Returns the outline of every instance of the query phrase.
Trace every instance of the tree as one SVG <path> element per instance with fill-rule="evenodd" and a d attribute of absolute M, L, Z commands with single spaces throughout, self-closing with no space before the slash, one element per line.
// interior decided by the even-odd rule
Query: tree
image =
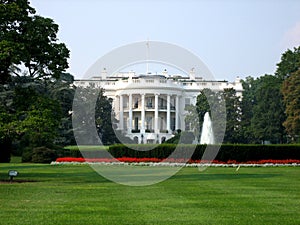
<path fill-rule="evenodd" d="M 287 133 L 292 137 L 292 141 L 295 141 L 295 139 L 300 133 L 300 69 L 297 70 L 297 71 L 293 73 L 287 78 L 285 80 L 283 83 L 282 88 L 281 90 L 284 97 L 285 111 L 287 117 L 283 124 L 286 129 Z"/>
<path fill-rule="evenodd" d="M 232 88 L 228 89 L 224 89 L 224 90 L 223 94 L 226 106 L 226 129 L 224 138 L 224 142 L 231 143 L 236 143 L 240 142 L 241 128 L 241 124 L 240 126 L 241 120 L 241 108 L 240 104 L 241 104 L 240 99 L 237 95 L 236 91 Z"/>
<path fill-rule="evenodd" d="M 251 129 L 251 120 L 253 116 L 253 109 L 255 102 L 255 98 L 256 80 L 252 77 L 248 77 L 244 80 L 242 80 L 243 90 L 243 96 L 241 102 L 241 120 L 240 124 L 241 128 L 241 134 L 240 143 L 253 143 L 255 142 L 255 138 Z"/>
<path fill-rule="evenodd" d="M 256 140 L 262 143 L 269 141 L 273 143 L 283 143 L 285 134 L 283 125 L 282 124 L 285 119 L 284 110 L 283 97 L 280 91 L 281 84 L 281 80 L 274 76 L 270 75 L 266 75 L 257 79 L 254 87 L 254 97 L 253 116 L 251 120 L 251 129 Z"/>
<path fill-rule="evenodd" d="M 0 11 L 0 25 L 1 29 L 0 34 L 0 84 L 6 84 L 13 75 L 21 76 L 24 73 L 32 77 L 44 78 L 51 78 L 49 77 L 59 78 L 61 72 L 68 68 L 67 58 L 69 57 L 69 51 L 63 43 L 57 43 L 58 39 L 57 40 L 58 25 L 54 23 L 52 19 L 42 17 L 35 15 L 35 10 L 29 6 L 27 0 L 1 0 Z M 18 66 L 25 66 L 26 70 L 18 69 Z"/>
<path fill-rule="evenodd" d="M 0 163 L 5 162 L 10 162 L 10 157 L 12 149 L 12 138 L 15 134 L 16 133 L 15 128 L 15 124 L 16 126 L 14 115 L 12 115 L 8 113 L 2 111 L 0 114 Z"/>
<path fill-rule="evenodd" d="M 203 124 L 204 114 L 207 112 L 211 113 L 210 112 L 210 106 L 208 101 L 207 96 L 215 96 L 215 93 L 209 89 L 203 89 L 199 94 L 197 97 L 196 105 L 189 105 L 184 108 L 187 112 L 187 113 L 185 117 L 185 122 L 186 124 L 190 124 L 190 130 L 192 130 L 194 135 L 196 139 L 200 140 L 202 126 Z"/>
<path fill-rule="evenodd" d="M 282 80 L 282 84 L 281 91 L 283 95 L 285 107 L 286 119 L 283 124 L 286 129 L 287 133 L 291 136 L 293 142 L 295 139 L 298 134 L 299 136 L 299 101 L 300 95 L 299 90 L 299 86 L 300 54 L 300 46 L 292 50 L 294 51 L 288 49 L 285 53 L 282 54 L 281 61 L 277 65 L 276 75 Z"/>
<path fill-rule="evenodd" d="M 114 127 L 115 125 L 116 120 L 115 120 L 112 108 L 112 99 L 108 99 L 107 97 L 103 95 L 103 91 L 97 100 L 95 110 L 96 123 L 97 131 L 101 139 L 103 144 L 108 145 L 116 143 L 116 136 L 114 131 L 116 127 Z"/>
<path fill-rule="evenodd" d="M 212 120 L 215 139 L 218 143 L 223 141 L 224 132 L 226 124 L 226 120 L 225 103 L 224 98 L 222 92 L 217 91 L 213 91 L 210 89 L 203 89 L 197 97 L 196 106 L 190 106 L 186 107 L 187 114 L 185 119 L 186 123 L 190 123 L 192 125 L 191 129 L 194 133 L 198 140 L 200 140 L 201 132 L 205 113 L 208 112 Z"/>
<path fill-rule="evenodd" d="M 24 113 L 27 115 L 20 114 L 20 116 L 24 116 L 24 119 L 20 122 L 19 132 L 22 137 L 22 140 L 28 142 L 27 146 L 34 147 L 42 147 L 40 146 L 52 147 L 54 141 L 57 136 L 58 128 L 60 122 L 61 114 L 60 108 L 58 102 L 44 96 L 38 96 L 34 105 L 33 103 L 28 110 Z"/>
<path fill-rule="evenodd" d="M 275 73 L 275 76 L 282 80 L 282 81 L 289 77 L 293 73 L 300 69 L 300 46 L 298 47 L 293 49 L 293 51 L 289 49 L 284 53 L 282 55 L 281 60 L 277 65 L 277 69 Z"/>
<path fill-rule="evenodd" d="M 75 124 L 76 133 L 81 140 L 86 144 L 97 144 L 98 137 L 104 145 L 112 144 L 118 142 L 114 130 L 115 118 L 112 109 L 112 101 L 105 96 L 103 89 L 97 89 L 92 85 L 88 87 L 77 87 L 75 96 L 74 101 L 73 109 L 75 109 L 73 113 L 73 124 Z M 94 128 L 97 132 L 95 137 Z"/>
<path fill-rule="evenodd" d="M 2 116 L 0 122 L 0 161 L 3 155 L 10 155 L 13 142 L 22 142 L 27 146 L 52 145 L 57 138 L 59 126 L 66 113 L 70 111 L 70 101 L 72 94 L 71 86 L 61 79 L 62 73 L 68 66 L 67 60 L 69 56 L 69 51 L 63 43 L 59 43 L 57 37 L 58 25 L 51 19 L 35 15 L 35 11 L 26 0 L 0 0 L 0 108 L 0 112 Z M 70 124 L 71 119 L 69 114 L 68 124 Z M 60 87 L 56 88 L 58 83 L 60 83 Z M 64 87 L 64 91 L 60 90 Z M 63 96 L 67 98 L 59 98 Z"/>
<path fill-rule="evenodd" d="M 15 64 L 20 64 L 21 60 L 22 48 L 21 33 L 23 33 L 23 26 L 26 21 L 30 20 L 30 15 L 35 13 L 35 10 L 30 6 L 26 0 L 18 0 L 20 1 L 12 0 L 1 0 L 0 4 L 0 67 L 0 83 L 2 84 L 7 83 L 11 75 L 11 67 Z"/>
<path fill-rule="evenodd" d="M 49 83 L 47 87 L 49 91 L 49 96 L 53 99 L 59 102 L 62 114 L 58 131 L 58 137 L 56 137 L 55 143 L 63 146 L 76 144 L 74 137 L 72 123 L 72 108 L 74 96 L 76 88 L 73 83 L 74 78 L 71 74 L 67 73 L 62 73 L 59 79 L 54 82 Z"/>

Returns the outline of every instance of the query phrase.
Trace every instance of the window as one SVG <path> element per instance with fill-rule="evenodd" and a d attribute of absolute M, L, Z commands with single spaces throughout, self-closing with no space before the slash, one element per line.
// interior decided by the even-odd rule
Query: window
<path fill-rule="evenodd" d="M 152 126 L 152 117 L 146 117 L 146 129 L 148 130 L 152 130 L 153 129 Z"/>
<path fill-rule="evenodd" d="M 127 117 L 124 117 L 123 120 L 123 129 L 126 130 L 127 130 L 128 126 L 127 127 L 128 120 L 127 122 Z"/>
<path fill-rule="evenodd" d="M 138 107 L 139 103 L 138 105 L 139 101 L 138 97 L 136 97 L 134 103 L 134 108 L 138 108 Z"/>
<path fill-rule="evenodd" d="M 161 130 L 165 129 L 164 124 L 165 124 L 164 117 L 161 117 L 160 120 L 160 130 Z"/>
<path fill-rule="evenodd" d="M 152 98 L 148 97 L 150 98 L 147 98 L 147 106 L 148 108 L 152 108 L 153 107 L 152 102 Z"/>
<path fill-rule="evenodd" d="M 172 117 L 171 120 L 171 130 L 174 131 L 175 131 L 175 125 L 176 121 L 175 117 Z"/>
<path fill-rule="evenodd" d="M 138 131 L 136 130 L 138 130 L 139 118 L 137 117 L 135 117 L 134 122 L 134 130 Z"/>
<path fill-rule="evenodd" d="M 185 107 L 189 106 L 190 104 L 191 106 L 191 99 L 189 98 L 185 98 Z"/>
<path fill-rule="evenodd" d="M 171 98 L 171 110 L 175 110 L 176 100 L 176 98 Z"/>
<path fill-rule="evenodd" d="M 162 109 L 166 109 L 165 103 L 163 102 L 165 102 L 163 98 L 160 98 L 160 108 Z"/>

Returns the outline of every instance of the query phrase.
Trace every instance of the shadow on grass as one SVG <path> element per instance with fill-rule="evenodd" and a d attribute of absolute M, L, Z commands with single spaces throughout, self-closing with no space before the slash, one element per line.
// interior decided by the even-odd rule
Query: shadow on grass
<path fill-rule="evenodd" d="M 280 174 L 243 174 L 237 173 L 227 174 L 222 173 L 216 174 L 204 174 L 198 173 L 200 174 L 177 174 L 174 176 L 169 179 L 171 179 L 190 180 L 188 181 L 194 180 L 201 181 L 201 180 L 205 181 L 210 180 L 228 180 L 247 179 L 259 179 L 272 178 L 278 176 L 280 176 Z"/>
<path fill-rule="evenodd" d="M 24 180 L 33 180 L 37 182 L 51 182 L 51 181 L 67 183 L 99 183 L 110 182 L 102 177 L 88 166 L 81 166 L 55 167 L 48 164 L 16 164 L 8 165 L 0 166 L 0 180 L 4 180 L 4 181 L 8 179 L 8 170 L 17 170 L 20 174 L 13 180 L 17 182 Z"/>
<path fill-rule="evenodd" d="M 16 179 L 12 181 L 8 179 L 2 179 L 1 181 L 0 179 L 0 184 L 7 184 L 22 183 L 28 183 L 28 182 L 30 183 L 35 182 L 39 182 L 35 180 L 20 179 L 16 180 Z"/>

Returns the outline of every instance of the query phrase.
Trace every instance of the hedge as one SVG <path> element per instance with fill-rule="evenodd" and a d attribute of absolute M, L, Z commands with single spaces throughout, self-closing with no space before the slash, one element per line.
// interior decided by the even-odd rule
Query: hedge
<path fill-rule="evenodd" d="M 78 158 L 82 157 L 91 158 L 102 158 L 103 156 L 103 152 L 106 151 L 107 151 L 108 147 L 102 146 L 81 146 L 80 149 L 76 146 L 68 146 L 64 148 L 64 154 L 59 157 L 73 157 Z"/>
<path fill-rule="evenodd" d="M 230 160 L 234 160 L 238 162 L 242 162 L 262 160 L 271 159 L 300 159 L 300 145 L 235 145 L 224 144 L 220 148 L 215 160 L 222 161 L 226 162 Z M 136 146 L 114 145 L 109 147 L 109 151 L 114 157 L 118 158 L 122 157 L 145 158 L 157 158 L 161 159 L 166 158 L 174 151 L 177 146 L 179 152 L 172 158 L 183 158 L 187 157 L 194 151 L 191 158 L 193 160 L 198 160 L 202 158 L 203 154 L 206 149 L 206 145 L 181 145 L 165 144 L 161 144 L 149 151 L 145 151 L 145 149 L 149 149 L 149 146 L 140 145 Z M 212 147 L 207 149 L 208 153 L 212 153 L 212 151 L 216 151 L 216 148 Z"/>
<path fill-rule="evenodd" d="M 230 160 L 234 160 L 238 162 L 242 162 L 263 160 L 267 160 L 271 159 L 275 160 L 294 159 L 300 159 L 300 145 L 263 145 L 223 144 L 220 148 L 216 157 L 215 160 L 226 162 Z M 131 145 L 116 144 L 109 147 L 108 151 L 116 158 L 128 157 L 133 158 L 154 158 L 163 159 L 169 157 L 177 147 L 177 154 L 171 157 L 175 159 L 190 158 L 190 154 L 192 160 L 197 160 L 201 159 L 205 150 L 206 150 L 210 153 L 215 150 L 209 147 L 206 149 L 206 145 L 181 145 L 171 144 L 149 145 L 150 144 L 139 145 L 135 144 Z M 96 149 L 91 150 L 88 148 L 81 148 L 82 152 L 78 149 L 66 150 L 64 156 L 65 157 L 74 157 L 97 158 L 104 158 L 103 149 L 96 150 Z"/>

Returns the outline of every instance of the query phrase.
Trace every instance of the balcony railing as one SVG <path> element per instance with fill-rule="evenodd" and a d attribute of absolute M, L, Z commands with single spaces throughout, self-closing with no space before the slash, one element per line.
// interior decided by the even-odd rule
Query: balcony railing
<path fill-rule="evenodd" d="M 134 129 L 130 131 L 133 133 L 140 133 L 140 129 Z"/>
<path fill-rule="evenodd" d="M 147 129 L 146 128 L 145 133 L 154 133 L 154 129 Z"/>

